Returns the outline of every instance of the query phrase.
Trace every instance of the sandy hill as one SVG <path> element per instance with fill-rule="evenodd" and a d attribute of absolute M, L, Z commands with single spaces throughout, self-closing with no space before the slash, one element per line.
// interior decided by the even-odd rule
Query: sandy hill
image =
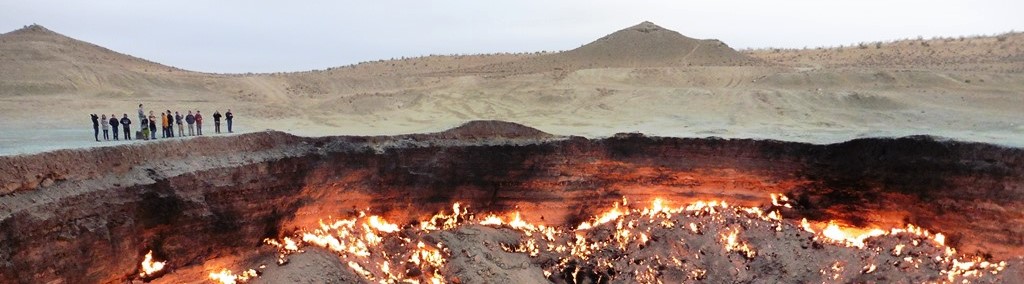
<path fill-rule="evenodd" d="M 182 88 L 182 82 L 176 82 L 175 77 L 188 74 L 198 75 L 193 73 L 112 51 L 106 48 L 65 36 L 38 25 L 30 25 L 18 30 L 0 35 L 0 95 L 41 94 L 72 92 L 101 93 L 137 93 L 153 86 L 162 86 L 170 88 Z"/>
<path fill-rule="evenodd" d="M 711 66 L 746 66 L 763 65 L 762 61 L 736 51 L 721 41 L 713 39 L 700 40 L 688 37 L 672 30 L 666 29 L 651 22 L 646 21 L 637 25 L 617 31 L 573 50 L 539 56 L 469 70 L 473 72 L 490 73 L 529 73 L 600 68 L 634 68 L 657 67 Z"/>
<path fill-rule="evenodd" d="M 581 66 L 606 67 L 649 67 L 672 66 L 731 66 L 753 64 L 756 60 L 734 50 L 722 42 L 714 39 L 700 40 L 687 37 L 679 33 L 645 21 L 637 25 L 615 32 L 576 49 L 551 55 L 547 59 Z"/>

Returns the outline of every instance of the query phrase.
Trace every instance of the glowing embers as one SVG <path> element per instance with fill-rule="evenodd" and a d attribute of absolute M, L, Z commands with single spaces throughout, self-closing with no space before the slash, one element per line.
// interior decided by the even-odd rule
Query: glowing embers
<path fill-rule="evenodd" d="M 968 261 L 956 257 L 954 249 L 945 246 L 944 237 L 913 226 L 888 230 L 842 226 L 836 222 L 814 223 L 804 220 L 797 224 L 783 221 L 781 211 L 791 207 L 784 196 L 777 195 L 772 205 L 763 207 L 747 207 L 733 206 L 721 201 L 701 201 L 674 208 L 658 198 L 647 208 L 631 209 L 623 202 L 572 229 L 556 228 L 553 237 L 524 232 L 525 240 L 501 246 L 505 251 L 529 254 L 548 280 L 571 283 L 610 282 L 670 283 L 700 281 L 831 282 L 882 282 L 895 279 L 920 282 L 992 280 L 982 277 L 995 275 L 1005 269 L 1005 263 L 984 262 L 980 260 Z M 506 229 L 516 229 L 511 226 L 503 226 L 502 218 L 491 216 L 479 223 Z"/>
<path fill-rule="evenodd" d="M 231 270 L 225 269 L 220 270 L 222 271 L 215 272 L 211 272 L 209 275 L 210 279 L 218 283 L 225 284 L 231 284 L 244 283 L 259 276 L 258 275 L 257 271 L 253 269 L 249 269 L 239 274 L 234 274 Z"/>
<path fill-rule="evenodd" d="M 674 208 L 661 199 L 654 199 L 649 207 L 638 209 L 629 208 L 626 199 L 571 230 L 556 228 L 554 233 L 549 235 L 525 234 L 527 238 L 518 244 L 501 246 L 507 251 L 526 253 L 536 258 L 548 280 L 572 283 L 635 282 L 644 283 L 700 281 L 706 279 L 709 273 L 716 269 L 701 263 L 710 258 L 726 259 L 740 267 L 758 255 L 756 248 L 742 237 L 746 227 L 757 227 L 774 234 L 782 224 L 778 212 L 773 211 L 766 215 L 761 208 L 730 207 L 727 203 L 719 201 L 701 201 Z M 501 225 L 489 217 L 483 223 Z"/>
<path fill-rule="evenodd" d="M 735 229 L 729 231 L 722 236 L 722 241 L 725 245 L 725 249 L 728 251 L 738 252 L 749 259 L 753 259 L 757 255 L 756 251 L 752 248 L 746 243 L 738 239 L 739 229 Z"/>
<path fill-rule="evenodd" d="M 139 275 L 142 279 L 149 278 L 155 276 L 163 270 L 167 262 L 161 261 L 155 261 L 153 256 L 153 252 L 150 250 L 144 257 L 144 259 L 141 264 L 141 267 Z"/>
<path fill-rule="evenodd" d="M 374 283 L 444 283 L 447 277 L 459 277 L 459 271 L 473 271 L 473 262 L 499 257 L 503 253 L 522 253 L 530 259 L 529 263 L 516 263 L 516 267 L 534 267 L 537 277 L 556 282 L 638 282 L 642 283 L 740 280 L 774 282 L 881 282 L 900 278 L 908 282 L 961 281 L 987 278 L 1004 270 L 1007 264 L 957 258 L 955 250 L 944 245 L 945 237 L 913 226 L 888 230 L 842 226 L 836 222 L 786 222 L 781 213 L 793 207 L 784 195 L 773 195 L 771 204 L 760 207 L 732 206 L 723 201 L 700 201 L 676 206 L 658 198 L 644 208 L 630 208 L 626 199 L 576 226 L 559 227 L 530 223 L 518 211 L 476 216 L 459 203 L 453 204 L 451 211 L 441 212 L 413 225 L 399 226 L 383 218 L 362 213 L 350 219 L 322 221 L 318 228 L 296 232 L 292 237 L 265 241 L 282 252 L 279 263 L 286 263 L 288 255 L 310 245 L 326 248 L 336 253 L 354 274 Z M 493 248 L 498 251 L 466 251 L 466 244 L 449 241 L 474 236 L 471 242 L 484 243 L 479 249 Z M 228 272 L 210 275 L 219 281 L 226 279 L 241 281 L 255 276 L 256 272 L 236 276 Z M 459 252 L 453 257 L 448 244 Z"/>
<path fill-rule="evenodd" d="M 440 213 L 422 222 L 417 226 L 400 227 L 379 216 L 368 216 L 362 211 L 355 218 L 320 222 L 319 228 L 308 231 L 301 231 L 296 234 L 298 239 L 287 237 L 280 240 L 266 239 L 265 243 L 277 247 L 281 254 L 278 263 L 282 265 L 288 262 L 287 255 L 301 251 L 303 246 L 312 245 L 327 249 L 338 254 L 352 271 L 370 281 L 385 283 L 445 283 L 439 269 L 445 267 L 447 251 L 443 244 L 422 239 L 427 232 L 438 230 L 452 230 L 467 219 L 467 211 L 456 202 L 451 213 Z"/>

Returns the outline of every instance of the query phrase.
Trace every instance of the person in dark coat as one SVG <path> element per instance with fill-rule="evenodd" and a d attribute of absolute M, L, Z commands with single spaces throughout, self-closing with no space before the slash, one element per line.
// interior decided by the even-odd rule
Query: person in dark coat
<path fill-rule="evenodd" d="M 120 122 L 122 126 L 125 139 L 126 140 L 131 140 L 130 124 L 132 123 L 130 119 L 128 118 L 126 113 L 125 113 L 120 121 Z"/>
<path fill-rule="evenodd" d="M 215 133 L 220 134 L 220 123 L 222 115 L 218 112 L 220 111 L 215 111 L 215 112 L 213 115 L 215 127 Z"/>
<path fill-rule="evenodd" d="M 95 114 L 91 114 L 91 118 L 94 130 L 94 137 L 97 142 L 100 142 L 99 138 L 98 140 L 99 134 L 99 118 L 100 117 Z"/>
<path fill-rule="evenodd" d="M 155 115 L 154 115 L 153 111 L 150 111 L 149 122 L 150 122 L 149 126 L 150 130 L 150 135 L 151 135 L 150 139 L 155 140 L 157 135 L 155 134 L 156 128 L 157 123 L 159 123 L 156 119 Z"/>
<path fill-rule="evenodd" d="M 229 108 L 225 114 L 225 117 L 229 133 L 233 133 L 232 127 L 233 115 L 230 109 Z"/>
<path fill-rule="evenodd" d="M 142 115 L 140 120 L 140 124 L 141 132 L 136 134 L 136 139 L 147 140 L 148 140 L 149 136 L 149 122 L 148 118 L 144 115 Z"/>
<path fill-rule="evenodd" d="M 119 133 L 118 129 L 119 123 L 118 119 L 116 118 L 116 114 L 112 114 L 109 120 L 109 124 L 112 128 L 113 138 L 115 141 L 119 140 L 118 137 L 118 133 Z"/>
<path fill-rule="evenodd" d="M 168 137 L 174 138 L 173 123 L 174 125 L 173 117 L 170 110 L 167 110 L 166 113 L 169 122 L 167 130 L 168 132 Z"/>
<path fill-rule="evenodd" d="M 195 135 L 194 128 L 195 118 L 191 111 L 188 111 L 188 114 L 186 115 L 185 120 L 188 126 L 188 130 L 189 136 L 193 136 Z"/>

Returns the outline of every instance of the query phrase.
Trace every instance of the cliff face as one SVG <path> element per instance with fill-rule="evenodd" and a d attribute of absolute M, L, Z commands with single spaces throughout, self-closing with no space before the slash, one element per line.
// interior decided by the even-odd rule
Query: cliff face
<path fill-rule="evenodd" d="M 1024 201 L 1024 150 L 915 137 L 896 139 L 864 139 L 829 146 L 774 141 L 656 138 L 629 134 L 601 140 L 537 138 L 484 138 L 472 143 L 442 135 L 305 138 L 270 132 L 229 137 L 196 139 L 0 158 L 0 177 L 5 185 L 0 195 L 0 282 L 33 283 L 63 280 L 70 283 L 117 282 L 135 278 L 142 255 L 150 249 L 172 269 L 201 264 L 204 260 L 259 246 L 264 238 L 282 236 L 299 227 L 310 227 L 327 216 L 345 216 L 363 208 L 397 222 L 410 221 L 462 202 L 480 212 L 519 209 L 547 224 L 578 224 L 581 218 L 603 210 L 626 197 L 632 202 L 645 202 L 656 197 L 679 202 L 701 199 L 722 199 L 734 204 L 760 204 L 769 193 L 786 193 L 796 200 L 795 217 L 816 220 L 835 219 L 855 225 L 903 225 L 906 221 L 946 234 L 953 245 L 968 253 L 988 253 L 1001 260 L 1024 253 Z"/>

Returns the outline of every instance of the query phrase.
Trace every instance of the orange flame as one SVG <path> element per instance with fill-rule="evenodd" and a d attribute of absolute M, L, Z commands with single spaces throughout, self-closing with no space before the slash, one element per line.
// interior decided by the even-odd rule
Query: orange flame
<path fill-rule="evenodd" d="M 223 269 L 218 272 L 211 272 L 209 275 L 210 279 L 222 284 L 229 284 L 244 283 L 258 276 L 258 274 L 255 270 L 251 269 L 245 271 L 237 275 L 232 273 L 232 271 L 227 269 Z"/>
<path fill-rule="evenodd" d="M 441 272 L 451 254 L 442 243 L 426 243 L 416 237 L 421 233 L 439 230 L 451 230 L 467 225 L 502 226 L 521 232 L 526 238 L 514 245 L 500 244 L 505 251 L 525 253 L 532 257 L 548 253 L 566 256 L 557 261 L 554 267 L 544 268 L 544 275 L 549 276 L 568 265 L 571 261 L 597 261 L 596 265 L 612 267 L 613 263 L 597 257 L 597 253 L 609 249 L 624 250 L 635 247 L 642 247 L 658 237 L 651 226 L 686 229 L 695 234 L 717 233 L 725 251 L 738 253 L 748 258 L 760 257 L 753 246 L 741 239 L 742 231 L 736 227 L 721 230 L 695 219 L 678 219 L 688 216 L 717 218 L 726 214 L 748 217 L 769 222 L 764 223 L 779 231 L 784 228 L 800 228 L 813 234 L 814 238 L 833 244 L 862 249 L 868 247 L 870 238 L 887 235 L 910 234 L 915 246 L 922 240 L 930 240 L 946 251 L 945 257 L 935 257 L 945 265 L 942 273 L 952 279 L 960 279 L 983 272 L 997 273 L 1005 267 L 1005 263 L 991 263 L 980 260 L 963 260 L 955 257 L 955 250 L 944 245 L 945 236 L 912 225 L 888 230 L 842 226 L 834 221 L 819 223 L 803 219 L 797 224 L 786 222 L 778 207 L 792 208 L 789 198 L 781 194 L 771 194 L 771 206 L 754 207 L 730 206 L 723 200 L 698 201 L 679 207 L 670 207 L 660 198 L 653 199 L 649 207 L 641 209 L 628 208 L 626 199 L 574 228 L 554 227 L 526 222 L 519 211 L 508 214 L 490 214 L 478 220 L 461 203 L 453 203 L 451 213 L 440 212 L 415 226 L 401 227 L 375 215 L 369 216 L 364 212 L 351 219 L 321 223 L 318 229 L 297 233 L 297 239 L 266 240 L 266 243 L 279 248 L 283 258 L 285 254 L 296 252 L 304 245 L 315 245 L 338 253 L 351 269 L 371 282 L 393 283 L 398 282 L 415 282 L 445 283 Z M 225 270 L 218 274 L 211 273 L 211 278 L 226 283 L 223 279 L 242 281 L 255 276 L 255 272 L 236 276 Z M 848 263 L 835 263 L 822 271 L 829 273 L 837 282 Z M 656 272 L 644 270 L 632 271 L 636 281 L 656 281 Z M 415 265 L 422 273 L 415 277 L 405 277 L 403 270 L 394 268 Z M 891 251 L 896 257 L 904 253 L 904 243 L 891 248 L 872 247 L 876 251 Z M 387 251 L 380 247 L 386 237 L 398 242 L 387 242 L 389 246 L 397 243 L 402 249 Z M 860 271 L 870 274 L 879 268 L 873 264 L 866 264 Z M 706 269 L 688 270 L 696 277 L 704 277 Z M 607 236 L 603 239 L 591 239 L 595 234 Z M 405 229 L 409 234 L 391 234 Z M 908 257 L 916 264 L 922 259 Z"/>
<path fill-rule="evenodd" d="M 143 262 L 142 260 L 141 266 L 142 270 L 139 275 L 141 277 L 148 277 L 162 270 L 165 266 L 166 262 L 162 261 L 154 261 L 152 249 L 145 256 Z"/>

